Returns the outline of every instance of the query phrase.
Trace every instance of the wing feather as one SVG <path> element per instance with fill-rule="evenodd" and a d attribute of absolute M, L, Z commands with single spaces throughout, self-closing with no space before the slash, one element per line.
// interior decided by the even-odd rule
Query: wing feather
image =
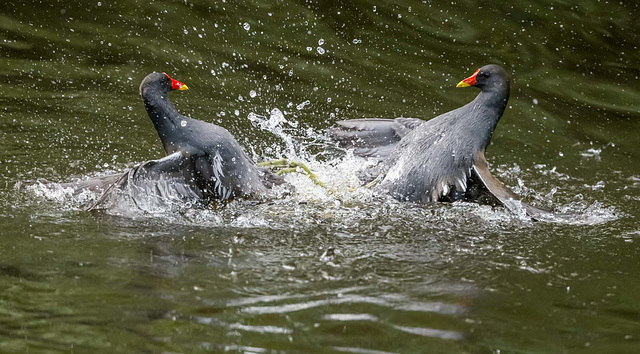
<path fill-rule="evenodd" d="M 535 220 L 541 219 L 545 215 L 549 215 L 551 211 L 532 206 L 526 203 L 522 202 L 520 198 L 503 183 L 491 174 L 488 167 L 488 163 L 485 158 L 484 153 L 480 151 L 476 156 L 476 161 L 473 167 L 474 170 L 484 185 L 489 191 L 495 197 L 508 209 L 514 212 L 518 212 L 523 206 L 527 215 Z"/>

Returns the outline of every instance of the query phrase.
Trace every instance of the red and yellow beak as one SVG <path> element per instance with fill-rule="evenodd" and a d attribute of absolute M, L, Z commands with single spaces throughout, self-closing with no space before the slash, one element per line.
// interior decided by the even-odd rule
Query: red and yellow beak
<path fill-rule="evenodd" d="M 476 84 L 476 77 L 479 72 L 480 69 L 477 69 L 473 75 L 465 79 L 458 83 L 456 87 L 467 87 L 472 86 Z"/>
<path fill-rule="evenodd" d="M 165 72 L 164 74 L 171 80 L 171 83 L 172 89 L 177 90 L 188 90 L 188 86 L 185 84 L 172 78 Z"/>

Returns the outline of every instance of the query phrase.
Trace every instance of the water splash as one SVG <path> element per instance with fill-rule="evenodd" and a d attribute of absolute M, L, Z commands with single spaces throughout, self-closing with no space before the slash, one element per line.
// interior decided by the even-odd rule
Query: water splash
<path fill-rule="evenodd" d="M 136 217 L 158 218 L 178 223 L 196 224 L 204 226 L 225 226 L 245 228 L 287 228 L 328 223 L 339 229 L 349 230 L 363 221 L 382 216 L 389 222 L 402 221 L 431 230 L 436 222 L 447 224 L 472 219 L 491 225 L 516 222 L 527 224 L 531 223 L 523 206 L 521 212 L 462 202 L 451 204 L 420 205 L 409 203 L 401 203 L 392 199 L 374 195 L 370 189 L 362 187 L 357 172 L 375 163 L 352 155 L 351 151 L 340 150 L 326 138 L 325 133 L 305 126 L 278 108 L 272 108 L 267 117 L 253 112 L 246 117 L 256 127 L 274 136 L 279 141 L 265 148 L 263 155 L 256 155 L 254 146 L 248 146 L 248 150 L 253 151 L 255 160 L 284 159 L 300 162 L 309 167 L 327 187 L 322 187 L 312 182 L 306 175 L 295 173 L 285 175 L 285 181 L 294 187 L 295 192 L 289 193 L 284 189 L 275 189 L 276 198 L 266 202 L 238 200 L 219 204 L 211 208 L 198 207 L 197 202 L 187 202 L 170 198 L 170 188 L 159 188 L 166 193 L 153 194 L 147 188 L 134 195 L 123 193 L 105 212 L 112 215 Z M 556 212 L 540 221 L 581 225 L 592 225 L 617 219 L 622 216 L 612 207 L 605 207 L 597 200 L 588 206 L 582 199 L 565 205 L 556 205 Z M 74 195 L 72 190 L 55 183 L 37 183 L 27 187 L 36 197 L 50 200 L 72 209 L 83 209 L 99 198 L 99 194 L 87 191 Z M 517 180 L 516 192 L 547 206 L 553 205 L 553 199 L 556 189 L 544 194 L 525 184 L 521 179 L 522 170 L 518 165 L 497 167 L 500 176 Z M 539 174 L 559 179 L 572 178 L 544 165 L 536 165 Z M 310 153 L 312 148 L 323 153 Z"/>

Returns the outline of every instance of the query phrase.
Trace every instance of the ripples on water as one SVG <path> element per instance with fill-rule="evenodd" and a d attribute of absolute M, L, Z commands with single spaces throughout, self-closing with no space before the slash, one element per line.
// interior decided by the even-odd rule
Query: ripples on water
<path fill-rule="evenodd" d="M 630 1 L 459 2 L 443 5 L 432 2 L 301 2 L 95 1 L 0 1 L 0 134 L 0 227 L 0 351 L 192 352 L 197 351 L 266 352 L 271 351 L 373 353 L 400 352 L 564 352 L 568 351 L 636 352 L 638 324 L 638 214 L 640 183 L 638 144 L 638 4 Z M 418 205 L 387 200 L 359 187 L 355 172 L 364 163 L 327 143 L 320 131 L 339 119 L 408 116 L 427 119 L 468 102 L 476 93 L 453 89 L 453 84 L 488 62 L 502 64 L 512 75 L 512 97 L 487 154 L 496 175 L 533 204 L 555 207 L 557 218 L 537 223 L 503 209 L 466 203 Z M 297 173 L 286 177 L 297 191 L 266 202 L 235 201 L 213 210 L 143 202 L 144 211 L 123 202 L 119 209 L 89 213 L 83 209 L 98 197 L 90 193 L 74 197 L 53 182 L 17 190 L 13 185 L 43 178 L 56 182 L 121 172 L 137 163 L 163 154 L 137 94 L 138 81 L 152 70 L 167 71 L 193 88 L 186 94 L 172 97 L 181 113 L 229 128 L 256 161 L 284 157 L 306 163 L 336 193 L 329 193 Z"/>
<path fill-rule="evenodd" d="M 209 254 L 196 248 L 176 253 L 173 246 L 154 244 L 149 251 L 155 265 L 141 272 L 177 278 L 184 265 L 202 271 L 214 267 L 216 276 L 225 286 L 216 286 L 209 277 L 189 282 L 189 290 L 166 296 L 183 304 L 160 315 L 161 319 L 182 327 L 203 326 L 224 334 L 226 344 L 201 338 L 195 346 L 208 350 L 263 352 L 262 346 L 249 346 L 255 336 L 266 336 L 288 342 L 298 350 L 316 350 L 316 346 L 294 345 L 294 337 L 309 332 L 319 341 L 327 341 L 335 352 L 360 353 L 388 353 L 373 348 L 392 347 L 402 352 L 403 344 L 388 344 L 387 337 L 405 338 L 410 349 L 416 338 L 429 339 L 435 348 L 445 342 L 458 343 L 449 349 L 462 350 L 475 341 L 473 313 L 475 300 L 489 289 L 479 289 L 471 279 L 478 269 L 458 265 L 466 258 L 483 259 L 493 268 L 510 267 L 535 274 L 551 272 L 553 265 L 528 261 L 527 250 L 512 266 L 508 260 L 498 261 L 495 254 L 512 241 L 501 239 L 530 228 L 539 228 L 522 213 L 518 215 L 505 209 L 466 203 L 419 205 L 399 202 L 373 195 L 369 189 L 361 188 L 356 172 L 367 163 L 333 146 L 322 133 L 286 118 L 282 111 L 274 109 L 269 116 L 251 114 L 248 118 L 254 126 L 272 134 L 280 143 L 256 148 L 269 154 L 259 157 L 254 146 L 247 146 L 256 159 L 285 158 L 306 163 L 330 189 L 319 187 L 302 174 L 287 174 L 286 179 L 296 191 L 268 201 L 233 201 L 214 208 L 204 209 L 149 200 L 146 195 L 133 196 L 135 205 L 125 198 L 116 207 L 99 213 L 132 220 L 129 228 L 138 229 L 151 220 L 154 230 L 167 225 L 169 235 L 185 233 L 170 231 L 176 227 L 197 227 L 194 242 L 211 243 L 200 235 L 208 229 L 231 230 L 233 235 L 214 242 L 223 244 L 224 253 Z M 554 206 L 561 215 L 543 222 L 578 225 L 594 225 L 618 219 L 619 212 L 598 202 L 586 203 L 580 195 L 559 202 L 554 189 L 545 194 L 528 187 L 527 179 L 539 174 L 553 180 L 572 180 L 571 176 L 559 173 L 543 164 L 526 174 L 517 165 L 496 167 L 498 175 L 516 183 L 513 189 L 537 203 Z M 69 212 L 80 212 L 100 196 L 87 192 L 76 196 L 56 184 L 39 184 L 28 187 L 34 198 L 48 199 Z M 328 340 L 335 334 L 357 339 L 357 346 L 350 340 Z M 370 333 L 385 332 L 379 341 L 371 338 Z M 273 230 L 264 237 L 259 230 Z M 189 341 L 199 338 L 191 335 L 183 339 Z M 241 279 L 246 279 L 248 286 L 239 285 Z"/>
<path fill-rule="evenodd" d="M 370 190 L 359 188 L 357 173 L 364 161 L 334 147 L 318 132 L 275 109 L 267 116 L 252 114 L 247 118 L 255 127 L 267 131 L 277 143 L 246 146 L 256 160 L 285 158 L 306 163 L 333 192 L 313 184 L 304 174 L 288 174 L 285 179 L 295 187 L 295 192 L 267 201 L 234 201 L 212 209 L 197 209 L 169 203 L 145 203 L 145 195 L 135 196 L 137 207 L 124 200 L 117 208 L 93 214 L 99 224 L 108 224 L 109 267 L 137 272 L 141 277 L 112 280 L 129 295 L 150 299 L 150 305 L 139 304 L 139 300 L 127 300 L 152 319 L 155 341 L 188 344 L 193 348 L 218 351 L 263 352 L 274 348 L 271 342 L 288 343 L 289 350 L 316 351 L 319 344 L 336 352 L 359 353 L 406 352 L 422 346 L 420 338 L 429 342 L 429 347 L 465 351 L 483 341 L 482 327 L 475 313 L 487 294 L 499 291 L 500 284 L 476 284 L 487 274 L 503 268 L 538 275 L 556 273 L 557 264 L 538 258 L 542 246 L 526 235 L 549 227 L 544 224 L 597 225 L 618 219 L 622 213 L 597 201 L 588 203 L 582 195 L 586 189 L 581 181 L 542 163 L 527 172 L 515 164 L 494 166 L 497 175 L 509 182 L 515 191 L 540 204 L 554 207 L 561 216 L 538 224 L 505 209 L 466 203 L 418 205 L 373 196 Z M 40 219 L 50 214 L 62 228 L 75 229 L 79 214 L 99 196 L 88 192 L 75 196 L 55 184 L 37 184 L 27 187 L 30 197 L 26 204 L 47 200 L 55 205 L 45 206 Z M 580 193 L 533 187 L 536 177 L 551 181 L 575 184 Z M 102 311 L 93 321 L 109 328 L 120 319 Z M 71 331 L 79 329 L 76 320 L 60 318 L 52 322 Z M 86 281 L 82 293 L 95 291 L 101 299 L 110 293 Z M 119 239 L 142 247 L 140 254 L 119 243 Z M 122 171 L 124 167 L 101 170 L 99 175 Z M 90 311 L 88 302 L 79 300 L 80 311 Z M 62 285 L 62 292 L 73 292 L 73 285 Z M 89 256 L 80 267 L 92 266 Z M 74 305 L 68 303 L 61 311 L 70 311 Z M 505 255 L 503 248 L 519 250 Z M 106 311 L 118 305 L 113 302 L 105 307 Z M 130 319 L 131 327 L 139 321 Z"/>

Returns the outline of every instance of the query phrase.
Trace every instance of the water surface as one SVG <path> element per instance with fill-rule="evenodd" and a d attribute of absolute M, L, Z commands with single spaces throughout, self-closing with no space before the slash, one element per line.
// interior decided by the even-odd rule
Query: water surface
<path fill-rule="evenodd" d="M 635 2 L 579 1 L 495 2 L 461 1 L 444 4 L 417 1 L 320 3 L 316 2 L 100 1 L 9 1 L 0 4 L 0 249 L 0 350 L 8 352 L 43 351 L 196 352 L 203 351 L 395 353 L 420 352 L 636 352 L 640 346 L 638 242 L 640 235 L 640 171 L 639 8 Z M 361 190 L 350 192 L 359 163 L 328 144 L 321 131 L 339 119 L 401 116 L 427 119 L 471 101 L 478 91 L 455 88 L 455 84 L 486 63 L 502 64 L 512 76 L 511 100 L 486 153 L 495 174 L 527 200 L 575 216 L 538 224 L 502 209 L 463 203 L 421 206 L 380 200 Z M 181 113 L 227 127 L 256 160 L 288 156 L 304 161 L 338 192 L 331 195 L 302 176 L 288 176 L 297 193 L 261 203 L 238 201 L 218 209 L 96 214 L 82 210 L 83 202 L 49 186 L 23 187 L 37 179 L 59 182 L 122 171 L 140 162 L 161 157 L 164 152 L 138 96 L 138 83 L 151 71 L 165 71 L 191 88 L 170 96 Z"/>

